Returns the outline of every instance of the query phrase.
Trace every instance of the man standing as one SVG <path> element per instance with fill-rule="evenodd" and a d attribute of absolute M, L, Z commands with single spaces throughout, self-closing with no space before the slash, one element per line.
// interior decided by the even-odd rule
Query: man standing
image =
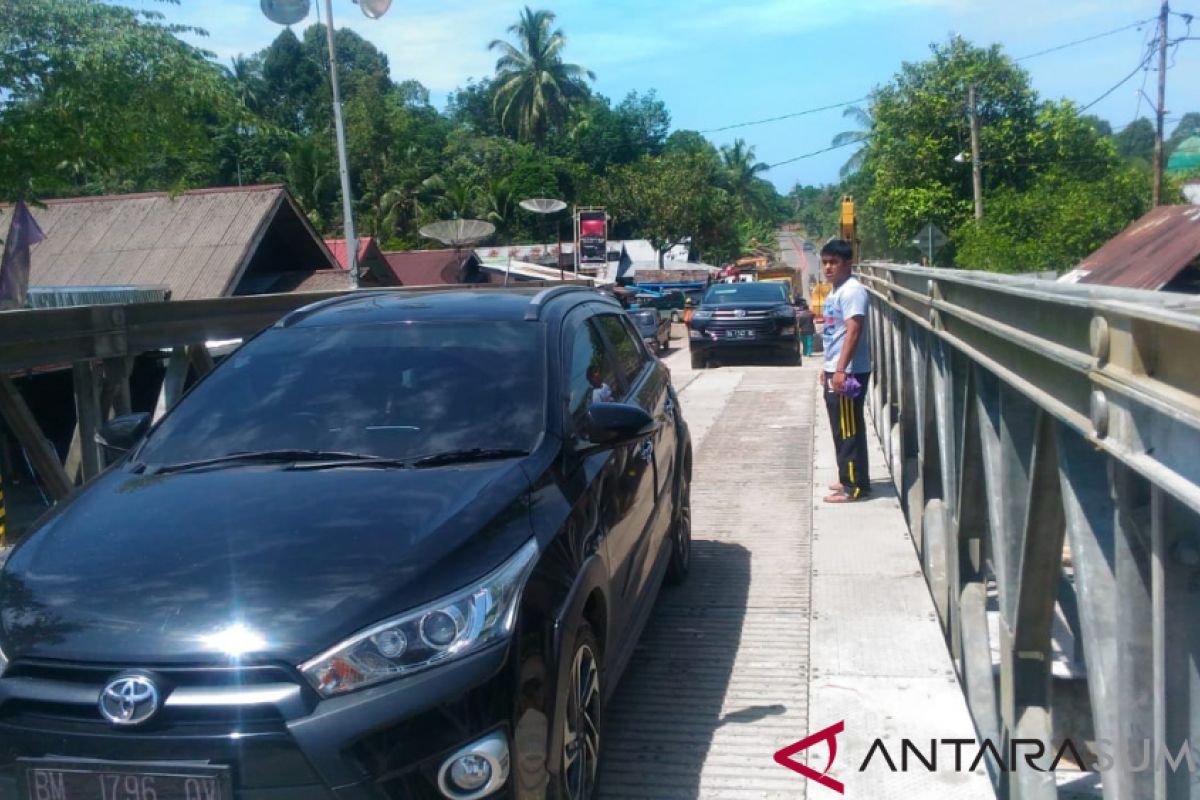
<path fill-rule="evenodd" d="M 852 245 L 845 240 L 830 240 L 821 251 L 823 274 L 833 288 L 823 304 L 824 326 L 823 330 L 824 364 L 821 380 L 834 438 L 840 481 L 829 488 L 834 492 L 823 499 L 829 503 L 853 502 L 869 497 L 870 487 L 864 415 L 864 397 L 871 370 L 871 358 L 868 328 L 869 295 L 864 286 L 852 276 Z"/>

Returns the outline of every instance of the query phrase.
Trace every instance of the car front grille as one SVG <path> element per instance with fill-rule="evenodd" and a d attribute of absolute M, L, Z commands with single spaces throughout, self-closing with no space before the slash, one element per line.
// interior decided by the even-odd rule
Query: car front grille
<path fill-rule="evenodd" d="M 268 666 L 231 669 L 150 669 L 165 689 L 163 709 L 145 724 L 126 729 L 115 728 L 101 716 L 97 702 L 104 685 L 126 667 L 14 661 L 0 681 L 0 772 L 11 770 L 19 758 L 61 757 L 136 762 L 187 761 L 229 765 L 233 770 L 235 786 L 239 791 L 285 787 L 309 787 L 319 792 L 320 780 L 288 732 L 285 720 L 304 713 L 311 698 L 288 669 Z"/>

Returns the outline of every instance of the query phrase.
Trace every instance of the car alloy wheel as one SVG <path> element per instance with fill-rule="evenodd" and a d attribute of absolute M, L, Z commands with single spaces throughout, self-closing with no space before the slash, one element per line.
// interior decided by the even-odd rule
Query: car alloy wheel
<path fill-rule="evenodd" d="M 690 504 L 690 481 L 685 477 L 680 493 L 679 506 L 675 523 L 672 528 L 672 551 L 667 571 L 667 579 L 669 583 L 677 585 L 685 581 L 690 569 L 690 556 L 692 545 L 692 528 Z"/>
<path fill-rule="evenodd" d="M 589 629 L 585 628 L 581 630 L 571 669 L 565 717 L 563 744 L 563 772 L 566 800 L 586 800 L 594 796 L 600 752 L 600 671 Z"/>

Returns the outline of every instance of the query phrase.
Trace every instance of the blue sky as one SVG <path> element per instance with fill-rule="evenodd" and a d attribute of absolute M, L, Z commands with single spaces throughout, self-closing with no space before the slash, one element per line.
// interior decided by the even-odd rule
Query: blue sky
<path fill-rule="evenodd" d="M 1157 0 L 689 0 L 557 0 L 531 5 L 554 10 L 568 39 L 566 57 L 597 72 L 596 91 L 618 100 L 631 90 L 656 89 L 671 111 L 674 127 L 705 130 L 859 98 L 889 79 L 904 61 L 923 60 L 930 44 L 957 33 L 978 44 L 1001 43 L 1011 55 L 1022 56 L 1158 15 Z M 496 57 L 486 47 L 515 19 L 521 3 L 472 0 L 396 0 L 384 19 L 369 21 L 350 0 L 334 0 L 335 23 L 352 28 L 388 54 L 394 79 L 416 78 L 431 90 L 435 104 L 442 108 L 447 93 L 470 78 L 490 75 Z M 1041 96 L 1092 102 L 1137 66 L 1154 28 L 1152 24 L 1023 62 Z M 260 14 L 258 0 L 182 0 L 181 6 L 165 8 L 152 0 L 128 0 L 167 12 L 169 19 L 205 27 L 211 35 L 200 43 L 223 58 L 264 48 L 281 29 Z M 849 127 L 838 109 L 788 120 L 710 134 L 718 146 L 741 136 L 755 147 L 758 159 L 772 164 L 826 147 L 834 134 Z M 1168 117 L 1200 109 L 1200 40 L 1181 44 L 1168 78 Z M 832 182 L 849 152 L 842 150 L 777 167 L 767 175 L 784 192 L 794 184 Z M 1154 96 L 1155 74 L 1139 75 L 1092 109 L 1119 129 L 1134 118 L 1144 76 L 1147 94 Z M 1196 33 L 1200 33 L 1200 0 L 1175 0 L 1173 10 L 1197 14 Z M 1174 32 L 1183 33 L 1183 20 L 1173 17 Z M 1150 103 L 1141 100 L 1141 114 L 1151 116 Z"/>

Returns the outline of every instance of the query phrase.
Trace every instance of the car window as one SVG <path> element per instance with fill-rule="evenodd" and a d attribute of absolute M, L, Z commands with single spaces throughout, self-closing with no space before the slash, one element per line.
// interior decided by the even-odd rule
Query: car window
<path fill-rule="evenodd" d="M 570 364 L 568 376 L 569 399 L 568 404 L 569 413 L 578 431 L 584 431 L 587 411 L 592 402 L 609 402 L 615 400 L 619 390 L 615 367 L 608 357 L 600 333 L 589 323 L 585 323 L 576 331 L 570 352 Z"/>
<path fill-rule="evenodd" d="M 143 463 L 168 464 L 220 457 L 236 452 L 289 449 L 330 450 L 401 459 L 470 448 L 531 449 L 543 432 L 545 413 L 543 326 L 527 323 L 480 322 L 287 327 L 270 330 L 243 346 L 179 403 L 147 441 L 138 457 Z"/>
<path fill-rule="evenodd" d="M 597 317 L 596 322 L 613 348 L 618 373 L 625 387 L 630 387 L 637 379 L 649 359 L 642 346 L 640 335 L 636 331 L 628 317 L 605 314 Z"/>

